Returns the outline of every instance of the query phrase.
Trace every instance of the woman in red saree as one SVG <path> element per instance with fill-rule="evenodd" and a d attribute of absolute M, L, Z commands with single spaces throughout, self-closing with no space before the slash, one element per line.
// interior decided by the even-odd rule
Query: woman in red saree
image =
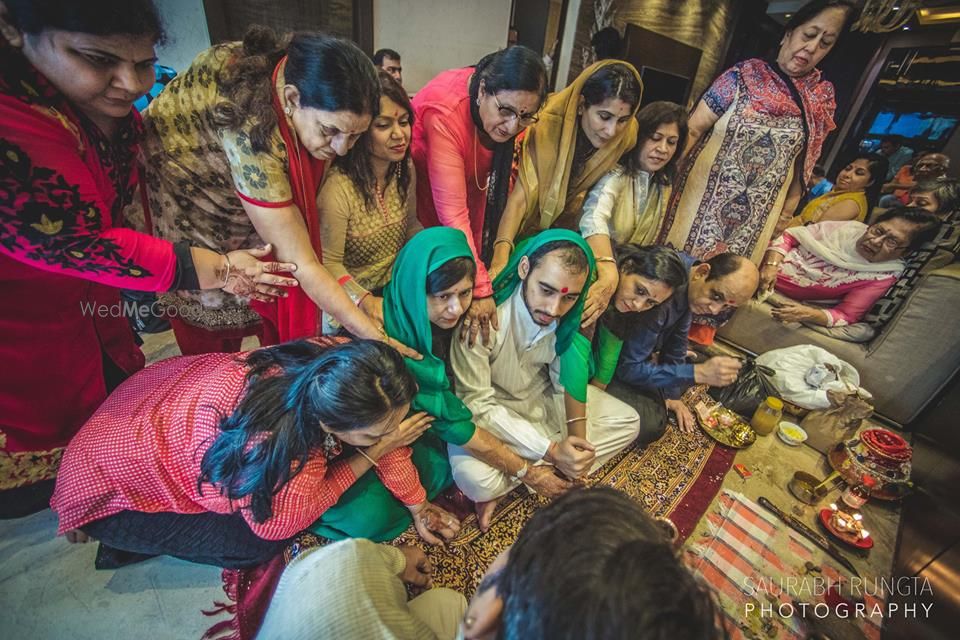
<path fill-rule="evenodd" d="M 161 239 L 184 240 L 219 251 L 271 242 L 277 258 L 297 264 L 300 287 L 277 303 L 249 305 L 246 299 L 219 293 L 184 292 L 163 296 L 163 303 L 178 310 L 172 323 L 183 354 L 239 350 L 241 337 L 260 333 L 262 345 L 319 335 L 320 310 L 330 314 L 356 336 L 383 340 L 382 328 L 360 310 L 323 266 L 316 198 L 328 162 L 347 152 L 367 129 L 380 104 L 378 79 L 372 62 L 354 43 L 316 33 L 297 33 L 287 43 L 265 27 L 253 27 L 241 42 L 223 43 L 202 52 L 145 110 L 144 168 L 148 207 L 145 216 Z"/>
<path fill-rule="evenodd" d="M 130 202 L 137 181 L 134 165 L 141 122 L 131 106 L 153 83 L 154 46 L 163 34 L 151 1 L 92 0 L 81 4 L 54 0 L 6 0 L 0 7 L 0 233 L 0 381 L 0 517 L 18 517 L 45 508 L 64 446 L 118 382 L 144 366 L 144 360 L 120 304 L 119 288 L 162 292 L 179 288 L 220 289 L 264 299 L 281 291 L 274 284 L 295 285 L 296 281 L 267 273 L 271 270 L 293 270 L 293 266 L 257 261 L 269 251 L 236 251 L 226 254 L 158 239 L 123 228 L 122 207 Z"/>

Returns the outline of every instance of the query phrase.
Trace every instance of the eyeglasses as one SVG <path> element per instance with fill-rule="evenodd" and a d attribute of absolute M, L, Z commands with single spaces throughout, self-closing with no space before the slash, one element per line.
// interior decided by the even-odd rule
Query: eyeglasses
<path fill-rule="evenodd" d="M 535 113 L 522 114 L 512 107 L 500 103 L 495 93 L 491 94 L 501 116 L 510 119 L 515 119 L 522 126 L 526 127 L 538 122 L 539 116 Z"/>
<path fill-rule="evenodd" d="M 869 226 L 866 232 L 867 236 L 873 240 L 880 240 L 883 247 L 889 251 L 893 251 L 908 247 L 910 244 L 900 244 L 897 238 L 884 228 L 878 225 Z"/>

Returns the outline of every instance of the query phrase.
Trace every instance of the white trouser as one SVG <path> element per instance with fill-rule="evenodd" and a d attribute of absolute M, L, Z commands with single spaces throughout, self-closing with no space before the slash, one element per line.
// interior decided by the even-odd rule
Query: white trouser
<path fill-rule="evenodd" d="M 586 439 L 596 447 L 596 459 L 590 471 L 594 472 L 617 453 L 627 447 L 638 435 L 640 424 L 638 413 L 630 406 L 592 385 L 588 385 Z M 467 497 L 476 502 L 486 502 L 504 495 L 520 484 L 518 480 L 474 457 L 460 446 L 448 445 L 449 458 L 455 483 Z M 563 394 L 554 394 L 546 399 L 548 420 L 556 427 L 549 438 L 554 441 L 559 441 L 567 435 Z M 509 442 L 504 443 L 515 452 Z M 532 464 L 540 461 L 530 460 Z"/>

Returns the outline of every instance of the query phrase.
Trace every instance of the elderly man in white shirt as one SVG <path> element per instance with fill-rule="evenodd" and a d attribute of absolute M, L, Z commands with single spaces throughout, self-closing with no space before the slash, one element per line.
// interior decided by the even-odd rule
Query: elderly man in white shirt
<path fill-rule="evenodd" d="M 582 397 L 586 403 L 576 401 L 564 387 L 558 351 L 558 331 L 566 317 L 577 328 L 593 256 L 583 239 L 573 232 L 554 230 L 535 236 L 527 247 L 520 246 L 505 270 L 516 269 L 521 285 L 497 303 L 497 329 L 489 345 L 479 340 L 472 346 L 458 338 L 467 327 L 458 328 L 450 353 L 456 392 L 473 413 L 475 422 L 494 435 L 527 462 L 513 477 L 473 457 L 461 447 L 448 447 L 454 481 L 467 496 L 476 502 L 481 529 L 486 530 L 498 499 L 520 484 L 530 465 L 550 464 L 569 479 L 581 478 L 595 470 L 637 438 L 640 418 L 633 408 L 592 385 L 585 385 Z M 502 291 L 501 278 L 497 278 L 494 289 Z"/>

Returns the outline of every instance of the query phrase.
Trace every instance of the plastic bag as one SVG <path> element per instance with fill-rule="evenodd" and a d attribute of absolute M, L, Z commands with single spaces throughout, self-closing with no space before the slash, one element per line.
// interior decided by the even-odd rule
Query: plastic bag
<path fill-rule="evenodd" d="M 726 408 L 740 415 L 749 421 L 759 405 L 769 396 L 780 396 L 772 382 L 775 371 L 767 367 L 757 364 L 756 359 L 748 358 L 741 369 L 735 382 L 724 387 L 714 387 L 709 390 L 710 397 L 719 402 Z"/>
<path fill-rule="evenodd" d="M 781 398 L 806 409 L 814 410 L 831 408 L 831 404 L 826 392 L 835 391 L 846 393 L 856 392 L 859 388 L 860 378 L 858 371 L 850 364 L 838 358 L 824 349 L 813 345 L 799 345 L 770 351 L 757 357 L 757 363 L 774 370 L 775 374 L 771 381 Z M 811 381 L 817 381 L 824 370 L 836 373 L 836 379 L 829 375 L 818 385 L 814 386 L 807 382 L 808 373 Z"/>

